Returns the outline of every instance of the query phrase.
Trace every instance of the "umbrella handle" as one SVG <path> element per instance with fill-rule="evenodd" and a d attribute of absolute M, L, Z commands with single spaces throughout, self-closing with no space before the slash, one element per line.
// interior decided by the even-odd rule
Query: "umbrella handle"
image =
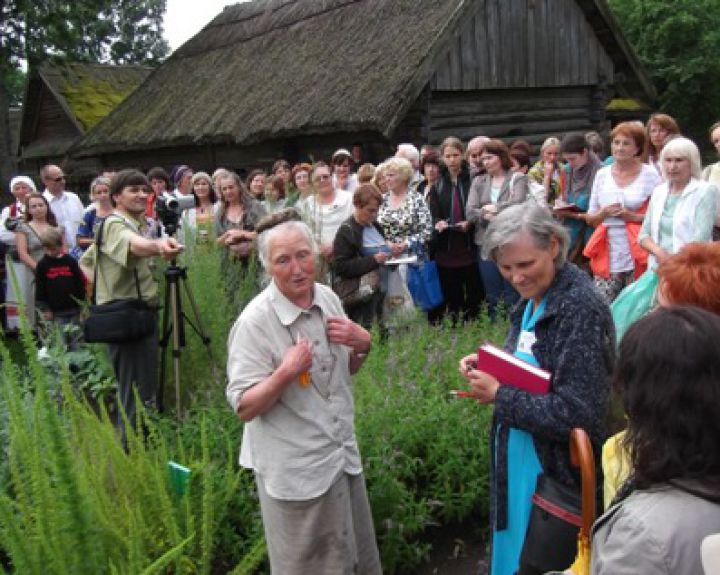
<path fill-rule="evenodd" d="M 588 435 L 582 428 L 575 428 L 571 431 L 570 440 L 570 452 L 572 465 L 580 468 L 582 496 L 582 524 L 580 535 L 589 538 L 592 525 L 596 516 L 596 483 L 595 464 L 592 446 Z"/>

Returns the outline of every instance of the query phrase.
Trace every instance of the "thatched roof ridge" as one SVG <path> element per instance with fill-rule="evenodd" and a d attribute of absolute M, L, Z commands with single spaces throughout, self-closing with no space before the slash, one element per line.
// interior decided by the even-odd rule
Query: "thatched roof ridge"
<path fill-rule="evenodd" d="M 322 15 L 331 13 L 354 4 L 361 4 L 364 0 L 313 0 L 309 1 L 285 0 L 270 0 L 265 2 L 247 2 L 226 6 L 220 14 L 208 24 L 207 29 L 213 29 L 213 36 L 207 35 L 193 37 L 176 51 L 175 55 L 179 57 L 191 56 L 204 51 L 218 49 L 237 43 L 245 42 L 264 35 L 270 32 L 282 30 Z"/>
<path fill-rule="evenodd" d="M 217 143 L 249 144 L 271 137 L 318 134 L 361 129 L 389 135 L 400 112 L 410 107 L 422 89 L 416 78 L 420 72 L 429 76 L 432 57 L 446 32 L 456 23 L 458 17 L 474 3 L 467 0 L 263 0 L 229 7 L 155 71 L 152 77 L 112 114 L 82 140 L 81 155 L 124 149 Z"/>

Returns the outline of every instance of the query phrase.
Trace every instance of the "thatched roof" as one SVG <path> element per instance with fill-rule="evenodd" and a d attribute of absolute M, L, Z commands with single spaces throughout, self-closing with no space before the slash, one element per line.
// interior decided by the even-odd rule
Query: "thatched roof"
<path fill-rule="evenodd" d="M 213 144 L 249 145 L 263 140 L 351 131 L 375 132 L 389 138 L 432 75 L 434 67 L 461 21 L 480 5 L 477 0 L 258 0 L 226 7 L 212 22 L 168 58 L 121 106 L 85 136 L 72 153 L 81 156 L 142 149 Z M 592 0 L 591 5 L 604 4 L 605 0 Z"/>
<path fill-rule="evenodd" d="M 152 69 L 144 66 L 118 66 L 93 63 L 73 63 L 55 64 L 45 63 L 36 70 L 31 70 L 23 111 L 21 142 L 24 146 L 23 158 L 62 154 L 69 146 L 106 116 L 143 82 Z M 66 116 L 62 124 L 49 110 L 59 109 Z M 50 120 L 53 124 L 52 129 L 38 130 L 38 123 Z M 48 109 L 48 92 L 54 101 Z M 68 123 L 73 129 L 68 130 Z"/>

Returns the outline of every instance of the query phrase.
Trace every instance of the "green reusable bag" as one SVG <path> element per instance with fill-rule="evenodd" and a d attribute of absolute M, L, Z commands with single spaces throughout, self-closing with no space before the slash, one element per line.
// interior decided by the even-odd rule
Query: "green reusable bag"
<path fill-rule="evenodd" d="M 621 291 L 619 295 L 611 305 L 611 311 L 616 330 L 616 342 L 618 346 L 624 335 L 631 325 L 649 312 L 655 305 L 657 288 L 659 280 L 657 273 L 652 270 L 648 270 L 641 277 Z"/>

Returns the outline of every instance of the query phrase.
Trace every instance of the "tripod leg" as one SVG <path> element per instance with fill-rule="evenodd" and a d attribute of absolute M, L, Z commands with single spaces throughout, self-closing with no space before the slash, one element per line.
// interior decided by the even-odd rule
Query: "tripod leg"
<path fill-rule="evenodd" d="M 164 300 L 162 328 L 160 335 L 160 352 L 161 356 L 160 367 L 158 378 L 157 397 L 157 406 L 160 413 L 164 412 L 164 387 L 165 383 L 166 355 L 168 340 L 170 334 L 168 330 L 170 318 L 170 290 L 166 289 Z"/>
<path fill-rule="evenodd" d="M 172 323 L 173 347 L 172 351 L 175 388 L 177 416 L 179 420 L 181 416 L 181 400 L 180 377 L 180 359 L 182 336 L 181 332 L 182 328 L 182 313 L 180 307 L 180 290 L 177 282 L 171 282 L 168 287 L 170 292 Z"/>

